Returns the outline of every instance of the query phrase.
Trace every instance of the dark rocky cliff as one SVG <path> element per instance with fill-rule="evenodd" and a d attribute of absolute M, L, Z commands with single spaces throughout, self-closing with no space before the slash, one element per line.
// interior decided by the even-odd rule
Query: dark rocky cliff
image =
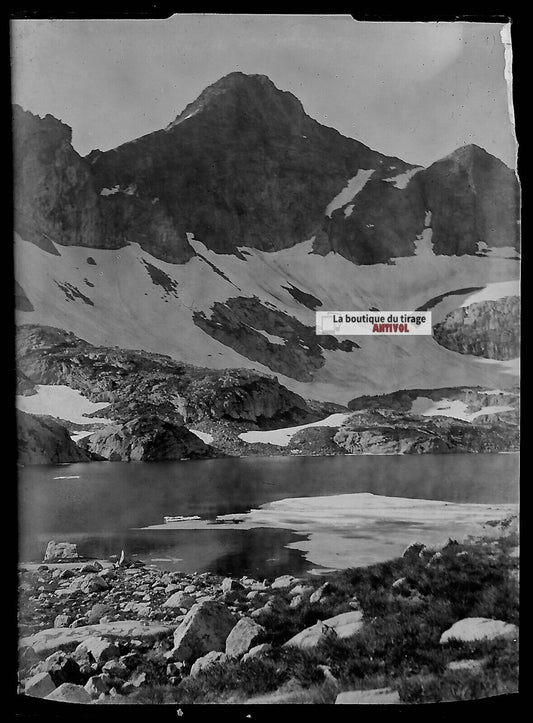
<path fill-rule="evenodd" d="M 520 327 L 519 323 L 520 301 L 518 297 L 505 297 L 500 299 L 474 303 L 450 312 L 443 321 L 434 326 L 434 337 L 437 342 L 448 349 L 464 354 L 469 354 L 491 359 L 506 360 L 518 357 L 520 352 Z"/>
<path fill-rule="evenodd" d="M 72 441 L 66 428 L 59 424 L 39 416 L 17 411 L 18 464 L 27 465 L 35 464 L 88 462 L 92 460 L 92 455 L 87 451 L 82 449 Z"/>

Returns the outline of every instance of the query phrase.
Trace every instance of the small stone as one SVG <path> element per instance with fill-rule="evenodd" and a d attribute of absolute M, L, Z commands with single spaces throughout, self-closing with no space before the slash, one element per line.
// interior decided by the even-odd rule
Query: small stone
<path fill-rule="evenodd" d="M 89 562 L 84 564 L 80 569 L 80 573 L 97 573 L 103 569 L 103 567 L 98 561 Z"/>
<path fill-rule="evenodd" d="M 73 621 L 71 616 L 64 614 L 60 614 L 55 617 L 54 622 L 54 628 L 65 628 L 70 626 Z"/>

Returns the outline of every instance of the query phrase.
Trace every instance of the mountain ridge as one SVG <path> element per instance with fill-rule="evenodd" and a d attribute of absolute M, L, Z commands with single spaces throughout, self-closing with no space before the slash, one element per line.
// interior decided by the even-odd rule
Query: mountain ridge
<path fill-rule="evenodd" d="M 265 76 L 234 72 L 211 84 L 166 127 L 106 151 L 93 151 L 83 158 L 71 147 L 71 129 L 48 114 L 44 119 L 15 107 L 15 145 L 16 229 L 27 239 L 51 251 L 50 239 L 62 245 L 81 245 L 96 248 L 120 248 L 132 241 L 162 260 L 183 264 L 195 254 L 186 235 L 191 233 L 217 253 L 239 254 L 240 246 L 276 252 L 315 236 L 314 253 L 337 252 L 356 264 L 389 263 L 394 257 L 414 255 L 416 237 L 424 230 L 427 211 L 433 212 L 436 252 L 446 254 L 477 253 L 479 240 L 495 246 L 517 246 L 518 185 L 514 173 L 489 153 L 460 148 L 425 169 L 382 154 L 310 118 L 294 94 L 280 90 Z M 362 172 L 369 174 L 361 188 L 328 216 L 325 209 Z M 471 172 L 464 173 L 464 156 L 472 157 Z M 457 211 L 456 183 L 465 198 Z M 468 182 L 472 173 L 476 178 L 476 189 Z"/>

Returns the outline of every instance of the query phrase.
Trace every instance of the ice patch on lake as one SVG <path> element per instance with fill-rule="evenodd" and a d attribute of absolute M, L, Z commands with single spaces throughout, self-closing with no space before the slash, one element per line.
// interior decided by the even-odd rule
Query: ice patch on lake
<path fill-rule="evenodd" d="M 469 535 L 482 534 L 484 524 L 490 520 L 501 520 L 517 512 L 517 504 L 477 504 L 382 496 L 369 493 L 355 493 L 328 496 L 288 498 L 265 504 L 247 513 L 217 516 L 217 522 L 227 522 L 224 528 L 249 529 L 260 527 L 289 529 L 308 538 L 287 544 L 288 548 L 301 550 L 311 563 L 332 569 L 341 569 L 372 564 L 396 557 L 415 539 L 429 546 L 443 545 L 449 537 L 460 540 Z M 180 524 L 179 529 L 213 529 L 208 520 Z M 173 524 L 152 525 L 143 529 L 173 529 Z"/>
<path fill-rule="evenodd" d="M 288 445 L 293 436 L 299 431 L 305 429 L 315 427 L 338 427 L 351 415 L 344 413 L 338 413 L 329 416 L 325 419 L 310 423 L 292 427 L 266 431 L 254 430 L 238 434 L 239 438 L 246 442 L 271 444 L 284 447 Z"/>
<path fill-rule="evenodd" d="M 89 418 L 84 415 L 104 409 L 109 406 L 109 402 L 92 402 L 86 398 L 78 391 L 64 385 L 36 385 L 36 394 L 29 396 L 16 395 L 16 407 L 23 412 L 40 415 L 48 415 L 80 424 L 111 423 L 114 421 L 103 418 Z"/>

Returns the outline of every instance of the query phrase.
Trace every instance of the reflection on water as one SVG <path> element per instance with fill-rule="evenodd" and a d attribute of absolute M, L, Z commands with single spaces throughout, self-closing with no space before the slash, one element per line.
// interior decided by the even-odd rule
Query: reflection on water
<path fill-rule="evenodd" d="M 287 549 L 286 544 L 303 539 L 301 535 L 278 529 L 224 530 L 216 526 L 209 530 L 139 530 L 131 529 L 161 523 L 165 515 L 199 515 L 205 519 L 213 519 L 218 515 L 244 512 L 268 502 L 290 497 L 319 496 L 358 492 L 371 492 L 379 495 L 459 502 L 497 503 L 517 501 L 518 455 L 464 455 L 306 457 L 250 458 L 168 463 L 99 463 L 21 468 L 19 476 L 20 559 L 40 559 L 47 541 L 53 539 L 77 542 L 81 554 L 92 556 L 115 554 L 122 549 L 168 569 L 199 572 L 207 569 L 226 574 L 249 574 L 269 576 L 287 571 L 300 572 L 311 566 L 298 550 Z M 56 479 L 60 477 L 80 477 L 76 479 Z M 385 523 L 380 533 L 387 535 Z"/>

